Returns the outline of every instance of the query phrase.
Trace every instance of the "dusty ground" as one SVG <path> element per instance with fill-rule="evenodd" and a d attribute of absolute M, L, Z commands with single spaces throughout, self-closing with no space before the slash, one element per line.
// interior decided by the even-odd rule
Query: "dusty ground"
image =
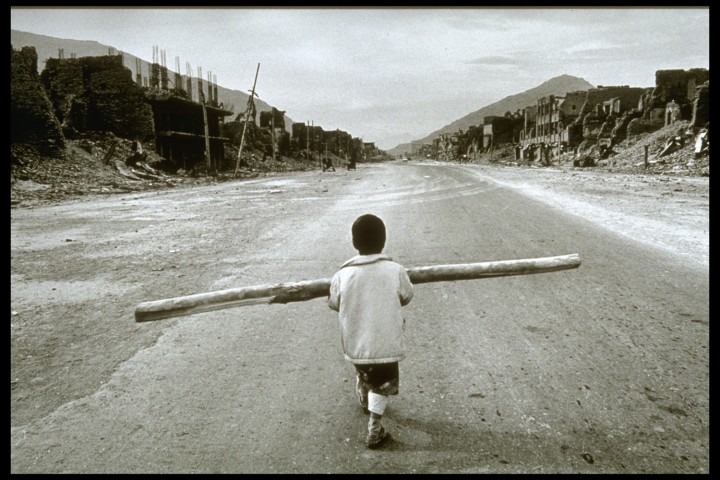
<path fill-rule="evenodd" d="M 707 266 L 709 262 L 709 177 L 683 176 L 668 174 L 643 174 L 610 172 L 594 169 L 562 168 L 530 168 L 504 167 L 498 176 L 509 184 L 538 199 L 553 205 L 559 206 L 584 218 L 592 219 L 617 232 L 649 244 L 653 244 L 682 255 Z M 659 236 L 656 232 L 667 232 Z"/>

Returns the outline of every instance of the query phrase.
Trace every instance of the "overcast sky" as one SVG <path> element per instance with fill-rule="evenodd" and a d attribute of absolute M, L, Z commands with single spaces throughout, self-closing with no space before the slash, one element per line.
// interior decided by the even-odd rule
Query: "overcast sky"
<path fill-rule="evenodd" d="M 68 39 L 97 41 L 151 62 L 154 44 L 166 52 L 166 66 L 175 71 L 175 57 L 180 57 L 181 73 L 185 74 L 185 63 L 213 74 L 221 86 L 249 92 L 259 63 L 257 91 L 261 99 L 283 111 L 296 122 L 311 121 L 327 130 L 340 129 L 386 149 L 412 139 L 419 139 L 467 114 L 510 95 L 527 90 L 563 73 L 583 78 L 594 85 L 645 87 L 655 86 L 655 71 L 665 69 L 709 68 L 709 8 L 485 8 L 284 8 L 138 8 L 49 9 L 45 8 L 11 8 L 11 29 Z"/>

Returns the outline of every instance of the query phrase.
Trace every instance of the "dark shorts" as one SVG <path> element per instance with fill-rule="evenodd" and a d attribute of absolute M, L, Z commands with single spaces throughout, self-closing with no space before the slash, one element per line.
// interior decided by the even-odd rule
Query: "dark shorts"
<path fill-rule="evenodd" d="M 392 363 L 376 364 L 356 364 L 354 365 L 358 374 L 362 387 L 368 391 L 382 395 L 397 395 L 399 392 L 399 367 L 397 361 Z"/>

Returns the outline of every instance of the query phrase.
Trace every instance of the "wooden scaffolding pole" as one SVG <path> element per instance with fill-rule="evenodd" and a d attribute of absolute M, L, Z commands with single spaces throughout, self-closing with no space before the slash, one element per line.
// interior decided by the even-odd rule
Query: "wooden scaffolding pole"
<path fill-rule="evenodd" d="M 211 170 L 211 157 L 209 135 L 209 126 L 207 112 L 205 94 L 200 89 L 201 102 L 202 106 L 204 123 L 205 145 L 205 149 L 207 169 L 207 173 L 210 174 Z"/>
<path fill-rule="evenodd" d="M 241 159 L 241 154 L 243 149 L 245 136 L 247 127 L 248 118 L 253 107 L 254 101 L 256 84 L 259 71 L 260 63 L 258 63 L 255 78 L 248 102 L 245 115 L 243 131 L 241 138 L 241 142 L 238 153 L 235 170 L 233 176 L 234 179 L 238 172 Z"/>

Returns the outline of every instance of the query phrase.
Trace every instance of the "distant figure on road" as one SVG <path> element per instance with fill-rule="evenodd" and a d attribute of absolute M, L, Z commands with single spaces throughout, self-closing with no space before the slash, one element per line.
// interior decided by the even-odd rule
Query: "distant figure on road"
<path fill-rule="evenodd" d="M 326 157 L 323 161 L 323 172 L 326 171 L 335 171 L 335 168 L 330 157 Z"/>
<path fill-rule="evenodd" d="M 381 219 L 371 214 L 366 214 L 357 218 L 352 226 L 352 242 L 359 255 L 347 260 L 332 278 L 328 302 L 329 307 L 338 312 L 342 346 L 345 359 L 354 365 L 356 374 L 356 392 L 359 404 L 369 416 L 365 445 L 369 448 L 377 448 L 390 437 L 380 422 L 391 396 L 399 394 L 399 361 L 405 358 L 403 335 L 406 326 L 401 309 L 413 299 L 413 287 L 405 268 L 382 253 L 386 239 L 385 225 Z"/>

